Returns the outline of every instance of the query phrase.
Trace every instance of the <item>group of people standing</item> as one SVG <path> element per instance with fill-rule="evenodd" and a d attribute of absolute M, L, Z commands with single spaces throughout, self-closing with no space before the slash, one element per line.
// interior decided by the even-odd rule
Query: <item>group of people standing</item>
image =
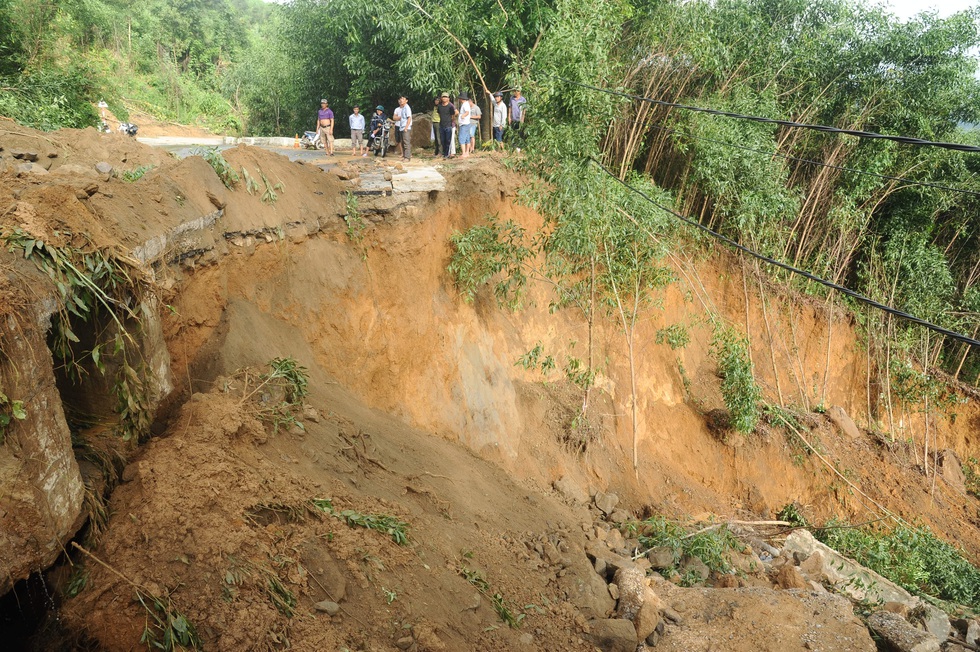
<path fill-rule="evenodd" d="M 449 93 L 443 92 L 434 102 L 432 118 L 436 155 L 447 159 L 453 157 L 454 136 L 457 128 L 461 157 L 466 158 L 473 154 L 476 131 L 482 117 L 482 111 L 479 105 L 470 99 L 468 93 L 462 92 L 458 95 L 459 107 L 452 103 Z M 503 149 L 505 131 L 510 130 L 509 138 L 519 153 L 524 120 L 526 99 L 522 95 L 520 88 L 515 88 L 508 104 L 504 104 L 502 92 L 493 93 L 492 122 L 493 139 L 497 147 Z M 353 112 L 349 117 L 353 155 L 367 156 L 369 142 L 381 136 L 387 120 L 383 105 L 377 105 L 368 128 L 368 140 L 365 139 L 365 117 L 358 106 L 353 107 Z M 406 97 L 401 96 L 392 117 L 395 129 L 394 141 L 398 148 L 399 155 L 406 161 L 411 160 L 411 135 L 413 116 Z M 334 156 L 334 133 L 335 117 L 327 99 L 321 99 L 317 119 L 316 128 L 327 155 Z"/>
<path fill-rule="evenodd" d="M 467 92 L 461 92 L 458 97 L 459 107 L 452 103 L 449 93 L 445 92 L 435 99 L 432 120 L 436 154 L 446 158 L 452 158 L 454 131 L 458 129 L 458 138 L 460 146 L 460 156 L 465 159 L 473 153 L 477 129 L 482 117 L 480 105 L 470 99 Z M 516 151 L 520 153 L 520 147 L 525 115 L 525 105 L 527 101 L 523 96 L 520 88 L 515 88 L 512 93 L 509 103 L 504 103 L 502 91 L 493 93 L 492 118 L 491 122 L 493 139 L 498 148 L 503 149 L 505 131 L 509 129 L 511 133 L 508 139 L 513 142 Z"/>
<path fill-rule="evenodd" d="M 369 139 L 365 141 L 365 116 L 360 113 L 360 107 L 355 105 L 348 119 L 351 133 L 352 150 L 354 155 L 367 156 L 369 141 L 379 137 L 387 119 L 382 104 L 376 107 L 370 123 Z M 393 114 L 396 132 L 395 139 L 400 154 L 405 161 L 411 160 L 411 134 L 413 115 L 406 97 L 402 96 L 398 101 L 398 105 Z M 334 155 L 334 137 L 335 115 L 326 99 L 321 99 L 315 128 L 319 135 L 325 151 L 329 157 Z"/>

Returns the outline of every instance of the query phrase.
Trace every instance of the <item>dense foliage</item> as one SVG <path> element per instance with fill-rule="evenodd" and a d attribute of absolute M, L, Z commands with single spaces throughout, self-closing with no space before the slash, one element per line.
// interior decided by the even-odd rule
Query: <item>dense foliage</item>
<path fill-rule="evenodd" d="M 130 108 L 142 110 L 161 118 L 204 125 L 223 131 L 242 130 L 242 115 L 225 94 L 230 61 L 241 57 L 253 44 L 252 27 L 264 23 L 270 9 L 260 0 L 152 0 L 136 3 L 119 0 L 0 0 L 0 114 L 41 129 L 90 126 L 98 123 L 97 101 L 104 99 L 118 119 L 127 120 Z"/>

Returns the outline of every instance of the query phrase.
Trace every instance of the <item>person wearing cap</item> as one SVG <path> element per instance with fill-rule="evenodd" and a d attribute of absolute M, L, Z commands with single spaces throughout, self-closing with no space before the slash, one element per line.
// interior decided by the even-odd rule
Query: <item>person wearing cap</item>
<path fill-rule="evenodd" d="M 520 153 L 521 136 L 522 138 L 525 114 L 524 105 L 528 102 L 522 95 L 521 87 L 516 87 L 513 91 L 511 96 L 509 105 L 511 134 L 516 145 L 515 151 Z"/>
<path fill-rule="evenodd" d="M 370 125 L 370 135 L 371 147 L 373 148 L 375 140 L 381 137 L 382 133 L 387 117 L 384 112 L 384 107 L 381 105 L 377 105 L 375 109 L 375 113 L 372 117 Z M 376 151 L 374 155 L 380 154 L 380 151 Z"/>
<path fill-rule="evenodd" d="M 364 115 L 360 114 L 359 105 L 354 105 L 353 112 L 349 117 L 349 121 L 351 136 L 352 153 L 355 157 L 360 151 L 363 157 L 367 157 L 367 151 L 363 137 L 365 125 L 365 119 Z"/>
<path fill-rule="evenodd" d="M 321 140 L 323 144 L 325 151 L 328 155 L 333 155 L 333 143 L 334 113 L 329 107 L 327 99 L 321 99 L 318 113 L 316 130 L 319 131 Z"/>
<path fill-rule="evenodd" d="M 458 119 L 459 132 L 458 135 L 461 152 L 461 158 L 467 158 L 469 155 L 469 145 L 471 141 L 471 131 L 470 127 L 472 119 L 472 107 L 467 92 L 460 92 L 459 97 L 460 103 Z"/>
<path fill-rule="evenodd" d="M 448 92 L 443 92 L 440 97 L 440 102 L 436 109 L 439 116 L 441 151 L 443 158 L 447 159 L 451 158 L 450 152 L 453 141 L 453 129 L 458 113 L 454 104 L 450 102 L 450 97 Z"/>
<path fill-rule="evenodd" d="M 496 147 L 503 149 L 503 135 L 507 122 L 507 106 L 503 101 L 503 95 L 500 91 L 493 93 L 492 122 L 492 127 L 493 137 Z"/>

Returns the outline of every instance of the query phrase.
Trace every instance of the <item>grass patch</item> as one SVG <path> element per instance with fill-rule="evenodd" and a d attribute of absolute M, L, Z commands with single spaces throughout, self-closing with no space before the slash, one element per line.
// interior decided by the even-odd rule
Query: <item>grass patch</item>
<path fill-rule="evenodd" d="M 359 527 L 377 531 L 389 536 L 397 545 L 408 545 L 408 524 L 391 515 L 381 514 L 362 513 L 354 510 L 347 510 L 337 511 L 332 504 L 332 499 L 313 499 L 312 504 L 321 511 L 341 520 L 351 527 Z"/>
<path fill-rule="evenodd" d="M 509 627 L 513 629 L 519 628 L 527 614 L 521 613 L 515 614 L 508 605 L 501 593 L 492 591 L 491 585 L 483 576 L 481 572 L 468 566 L 464 562 L 460 562 L 457 567 L 457 572 L 487 598 L 502 621 Z"/>
<path fill-rule="evenodd" d="M 140 642 L 147 645 L 148 649 L 168 652 L 176 650 L 202 650 L 203 646 L 194 626 L 184 615 L 175 609 L 168 593 L 161 597 L 144 595 L 141 591 L 137 591 L 136 598 L 147 614 L 147 619 Z"/>
<path fill-rule="evenodd" d="M 122 180 L 131 183 L 135 182 L 142 178 L 145 174 L 155 167 L 151 165 L 139 166 L 130 170 L 123 171 L 118 175 Z"/>
<path fill-rule="evenodd" d="M 749 342 L 729 327 L 721 327 L 716 330 L 711 346 L 711 352 L 717 361 L 719 373 L 722 379 L 721 391 L 726 406 L 731 416 L 732 427 L 740 433 L 747 434 L 754 430 L 761 416 L 760 404 L 762 399 L 762 392 L 754 379 L 749 351 Z"/>
<path fill-rule="evenodd" d="M 733 570 L 728 558 L 729 552 L 742 550 L 743 546 L 724 524 L 713 525 L 692 532 L 662 516 L 655 516 L 629 525 L 636 530 L 640 544 L 644 552 L 654 548 L 666 547 L 673 551 L 674 561 L 673 566 L 661 572 L 667 577 L 679 572 L 681 560 L 685 557 L 697 557 L 712 571 L 720 573 L 728 573 Z"/>

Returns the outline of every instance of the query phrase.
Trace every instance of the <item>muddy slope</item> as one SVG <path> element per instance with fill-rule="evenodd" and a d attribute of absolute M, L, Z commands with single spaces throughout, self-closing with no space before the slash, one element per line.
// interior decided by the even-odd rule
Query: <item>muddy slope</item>
<path fill-rule="evenodd" d="M 156 386 L 154 438 L 131 455 L 109 504 L 107 528 L 89 556 L 77 552 L 61 579 L 84 579 L 80 593 L 63 604 L 64 623 L 83 639 L 109 650 L 137 647 L 148 617 L 135 591 L 163 598 L 195 625 L 207 647 L 221 649 L 390 649 L 400 641 L 421 649 L 586 649 L 586 622 L 612 610 L 612 600 L 584 551 L 598 515 L 584 506 L 595 491 L 615 491 L 631 514 L 767 516 L 796 500 L 813 516 L 865 517 L 878 503 L 910 519 L 918 518 L 977 555 L 976 501 L 942 479 L 935 484 L 918 469 L 922 436 L 910 447 L 855 429 L 848 435 L 823 413 L 802 419 L 818 454 L 810 454 L 767 426 L 751 437 L 718 437 L 704 417 L 722 404 L 703 313 L 710 308 L 749 328 L 758 372 L 771 399 L 798 406 L 838 406 L 861 426 L 869 423 L 865 361 L 849 324 L 820 306 L 798 305 L 724 258 L 692 265 L 676 260 L 679 278 L 639 330 L 639 465 L 635 470 L 622 337 L 611 320 L 595 332 L 596 360 L 603 360 L 588 436 L 568 428 L 581 398 L 559 372 L 546 377 L 517 368 L 514 361 L 538 343 L 560 360 L 580 356 L 589 333 L 572 314 L 550 315 L 547 287 L 533 288 L 531 305 L 517 314 L 500 309 L 487 294 L 471 305 L 461 302 L 446 273 L 449 235 L 494 213 L 532 227 L 541 219 L 514 201 L 520 181 L 493 159 L 478 159 L 441 169 L 445 190 L 366 191 L 368 177 L 402 172 L 359 161 L 333 173 L 244 146 L 225 153 L 233 166 L 284 184 L 274 203 L 241 187 L 229 191 L 199 157 L 178 161 L 128 141 L 94 141 L 88 132 L 41 137 L 27 131 L 0 143 L 2 224 L 50 241 L 117 249 L 141 265 L 157 297 L 146 304 L 146 345 Z M 65 460 L 63 490 L 29 475 L 39 465 L 23 456 L 42 431 L 36 422 L 15 422 L 0 455 L 11 482 L 0 499 L 2 532 L 50 542 L 28 560 L 8 542 L 0 552 L 9 580 L 48 565 L 80 527 L 82 471 L 75 463 L 67 424 L 42 401 L 113 410 L 94 388 L 58 392 L 47 350 L 47 320 L 57 309 L 58 295 L 25 261 L 2 254 L 4 306 L 18 300 L 47 308 L 5 315 L 32 344 L 40 378 L 34 381 L 2 364 L 4 387 L 26 398 L 29 415 L 50 414 L 62 430 L 48 458 Z M 249 390 L 269 359 L 291 356 L 311 370 L 302 429 L 260 421 Z M 389 515 L 408 524 L 407 546 L 310 507 L 313 499 L 329 499 L 338 511 Z M 956 422 L 933 425 L 931 446 L 976 456 L 972 435 L 977 406 L 967 402 Z M 61 522 L 42 515 L 19 522 L 10 486 L 33 494 L 38 505 L 60 506 Z M 656 343 L 656 330 L 677 322 L 689 327 L 693 343 L 678 352 Z M 119 170 L 141 162 L 158 166 L 133 184 L 93 167 L 109 158 Z M 359 242 L 347 235 L 350 191 L 368 228 Z M 498 592 L 505 606 L 526 615 L 522 629 L 506 627 L 493 603 Z M 12 151 L 34 151 L 52 171 L 24 170 Z M 763 630 L 731 649 L 760 649 Z M 472 581 L 477 571 L 490 586 L 481 594 Z M 314 606 L 324 601 L 340 603 L 333 615 Z M 69 157 L 79 165 L 58 175 Z M 562 554 L 544 555 L 546 542 Z"/>

